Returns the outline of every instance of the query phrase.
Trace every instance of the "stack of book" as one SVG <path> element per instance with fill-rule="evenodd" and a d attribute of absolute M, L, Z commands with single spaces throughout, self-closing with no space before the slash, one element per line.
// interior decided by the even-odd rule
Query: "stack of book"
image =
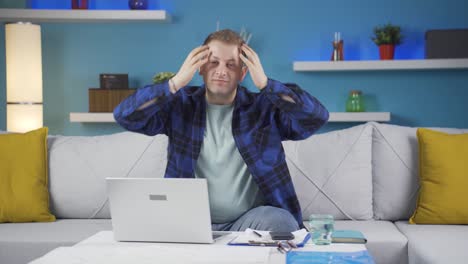
<path fill-rule="evenodd" d="M 361 232 L 356 230 L 334 230 L 332 234 L 332 243 L 357 243 L 364 244 L 368 241 L 367 240 Z"/>

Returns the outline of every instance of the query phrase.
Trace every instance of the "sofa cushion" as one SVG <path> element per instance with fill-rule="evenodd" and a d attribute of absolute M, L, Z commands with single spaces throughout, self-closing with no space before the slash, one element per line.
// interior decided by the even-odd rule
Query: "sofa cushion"
<path fill-rule="evenodd" d="M 420 173 L 419 181 L 420 187 L 416 209 L 409 222 L 413 224 L 468 224 L 468 204 L 465 198 L 468 184 L 468 134 L 453 135 L 427 129 L 419 128 L 417 132 L 419 147 L 419 163 Z"/>
<path fill-rule="evenodd" d="M 112 230 L 112 225 L 110 220 L 106 219 L 89 219 L 85 220 L 71 219 L 60 219 L 55 222 L 47 223 L 10 223 L 0 224 L 0 262 L 11 264 L 23 264 L 41 256 L 53 249 L 62 246 L 71 246 L 84 239 L 91 236 L 100 231 L 105 230 Z"/>
<path fill-rule="evenodd" d="M 415 209 L 418 187 L 418 145 L 416 135 L 417 128 L 371 122 L 370 124 L 374 127 L 372 150 L 373 178 L 373 193 L 374 219 L 395 221 L 409 219 Z M 466 133 L 468 130 L 464 129 L 436 128 L 433 129 L 453 134 Z"/>
<path fill-rule="evenodd" d="M 161 135 L 152 137 L 130 132 L 123 132 L 110 135 L 98 136 L 59 136 L 49 137 L 49 160 L 50 182 L 51 208 L 58 218 L 110 218 L 105 181 L 105 177 L 163 177 L 165 172 L 167 152 L 167 136 Z"/>
<path fill-rule="evenodd" d="M 407 239 L 396 227 L 392 222 L 386 221 L 373 221 L 375 220 L 363 221 L 337 220 L 339 221 L 335 221 L 335 230 L 357 230 L 362 232 L 367 239 L 366 247 L 376 263 L 381 264 L 396 264 L 394 263 L 403 264 L 408 263 L 407 254 Z M 303 224 L 308 227 L 306 220 Z"/>
<path fill-rule="evenodd" d="M 348 219 L 365 220 L 373 218 L 372 201 L 371 155 L 372 127 L 368 125 L 360 125 L 350 128 L 316 135 L 301 141 L 289 141 L 283 142 L 288 166 L 302 209 L 304 221 L 312 214 L 332 214 L 335 219 Z"/>
<path fill-rule="evenodd" d="M 414 225 L 410 224 L 406 221 L 399 221 L 395 223 L 397 227 L 408 239 L 408 248 L 409 264 L 425 264 L 460 263 L 467 263 L 468 257 L 468 225 Z"/>
<path fill-rule="evenodd" d="M 50 213 L 49 208 L 49 199 L 47 169 L 47 138 L 48 128 L 45 127 L 25 133 L 16 133 L 1 135 L 0 138 L 0 222 L 44 222 L 55 221 L 55 216 Z"/>

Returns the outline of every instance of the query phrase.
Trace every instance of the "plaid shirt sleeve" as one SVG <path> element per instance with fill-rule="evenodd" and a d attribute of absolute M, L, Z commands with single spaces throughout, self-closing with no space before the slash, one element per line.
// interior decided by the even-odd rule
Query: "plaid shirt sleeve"
<path fill-rule="evenodd" d="M 115 108 L 113 113 L 115 119 L 119 125 L 130 131 L 142 133 L 147 135 L 166 134 L 167 136 L 169 127 L 168 122 L 170 121 L 168 117 L 170 112 L 171 102 L 176 98 L 176 94 L 172 94 L 169 90 L 169 86 L 168 81 L 160 84 L 148 85 L 139 89 L 132 95 L 128 97 Z M 151 100 L 155 100 L 155 102 L 140 110 L 137 109 Z"/>
<path fill-rule="evenodd" d="M 328 111 L 316 98 L 312 96 L 295 84 L 291 83 L 284 84 L 280 82 L 270 79 L 268 79 L 268 83 L 261 93 L 265 93 L 266 97 L 279 111 L 279 115 L 280 119 L 279 126 L 281 136 L 281 140 L 301 140 L 310 136 L 328 121 L 329 115 Z M 294 102 L 290 102 L 281 98 L 281 95 L 286 95 L 292 98 Z"/>

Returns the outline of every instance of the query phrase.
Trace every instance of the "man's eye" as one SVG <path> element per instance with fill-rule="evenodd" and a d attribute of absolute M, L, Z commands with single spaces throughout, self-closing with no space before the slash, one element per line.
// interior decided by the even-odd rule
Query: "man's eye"
<path fill-rule="evenodd" d="M 234 67 L 236 65 L 234 64 L 230 63 L 226 65 L 229 67 Z"/>
<path fill-rule="evenodd" d="M 213 64 L 217 64 L 219 62 L 215 61 L 212 61 L 209 63 Z"/>

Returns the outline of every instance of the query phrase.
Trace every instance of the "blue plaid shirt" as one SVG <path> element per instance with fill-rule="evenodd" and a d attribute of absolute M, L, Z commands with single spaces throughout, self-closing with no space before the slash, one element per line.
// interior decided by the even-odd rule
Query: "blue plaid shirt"
<path fill-rule="evenodd" d="M 254 180 L 265 198 L 267 204 L 288 210 L 302 227 L 302 216 L 300 207 L 285 159 L 285 155 L 281 141 L 286 140 L 301 140 L 310 136 L 328 121 L 329 114 L 325 107 L 315 98 L 294 84 L 284 84 L 269 78 L 267 86 L 258 93 L 249 92 L 245 87 L 238 86 L 234 105 L 232 124 L 232 131 L 236 145 Z M 166 178 L 194 178 L 194 172 L 203 141 L 206 124 L 206 109 L 205 86 L 187 86 L 182 88 L 174 94 L 170 93 L 168 82 L 158 84 L 143 87 L 127 98 L 114 109 L 114 117 L 121 126 L 128 130 L 149 135 L 164 134 L 168 136 L 168 161 L 165 173 Z M 284 100 L 279 95 L 287 95 L 293 99 L 295 103 Z M 137 109 L 150 100 L 155 102 L 140 110 Z"/>

